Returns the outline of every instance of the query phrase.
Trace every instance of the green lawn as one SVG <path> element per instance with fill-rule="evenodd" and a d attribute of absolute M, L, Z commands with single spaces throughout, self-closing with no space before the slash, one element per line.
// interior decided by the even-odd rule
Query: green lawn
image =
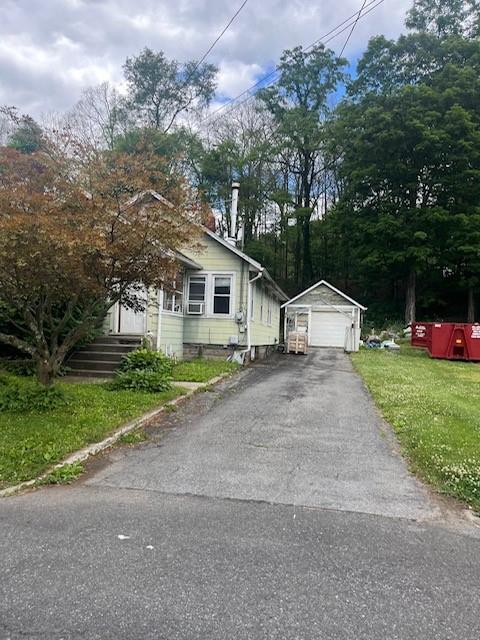
<path fill-rule="evenodd" d="M 135 391 L 110 391 L 102 384 L 89 384 L 60 382 L 59 386 L 63 389 L 68 400 L 68 404 L 57 409 L 39 412 L 0 412 L 0 489 L 33 478 L 45 471 L 47 467 L 62 460 L 69 454 L 91 443 L 100 441 L 118 427 L 129 420 L 184 393 L 181 389 L 176 388 L 162 393 L 146 393 Z"/>
<path fill-rule="evenodd" d="M 363 377 L 378 406 L 386 419 L 394 428 L 413 470 L 444 493 L 457 497 L 480 511 L 480 365 L 431 359 L 424 351 L 404 346 L 400 353 L 384 351 L 364 350 L 352 355 L 353 365 Z"/>
<path fill-rule="evenodd" d="M 225 373 L 231 373 L 237 370 L 239 366 L 237 363 L 228 362 L 224 360 L 211 360 L 200 358 L 194 359 L 195 360 L 179 362 L 174 368 L 172 375 L 175 381 L 207 382 L 211 379 Z"/>

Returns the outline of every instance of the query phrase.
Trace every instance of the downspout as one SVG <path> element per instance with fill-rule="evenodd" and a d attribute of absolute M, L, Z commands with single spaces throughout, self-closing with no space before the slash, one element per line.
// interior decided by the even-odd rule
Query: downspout
<path fill-rule="evenodd" d="M 251 316 L 252 289 L 252 286 L 254 282 L 263 276 L 263 268 L 254 278 L 248 281 L 247 300 L 247 350 L 251 351 Z"/>
<path fill-rule="evenodd" d="M 160 352 L 161 334 L 162 311 L 163 309 L 163 289 L 158 289 L 157 301 L 158 307 L 158 318 L 157 327 L 156 346 L 156 350 Z"/>

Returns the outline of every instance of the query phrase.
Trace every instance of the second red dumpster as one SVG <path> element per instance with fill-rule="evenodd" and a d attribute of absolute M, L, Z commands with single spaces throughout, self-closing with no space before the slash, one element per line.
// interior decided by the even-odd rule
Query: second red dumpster
<path fill-rule="evenodd" d="M 441 358 L 453 360 L 480 361 L 480 324 L 433 323 L 431 327 L 431 337 L 427 348 L 431 356 L 435 358 Z"/>

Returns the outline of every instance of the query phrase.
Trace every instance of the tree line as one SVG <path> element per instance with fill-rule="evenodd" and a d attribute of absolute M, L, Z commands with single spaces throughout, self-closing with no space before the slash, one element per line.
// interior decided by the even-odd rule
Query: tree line
<path fill-rule="evenodd" d="M 215 94 L 217 71 L 214 65 L 170 60 L 163 53 L 144 49 L 139 55 L 127 59 L 124 66 L 126 93 L 105 84 L 87 90 L 72 111 L 39 125 L 29 117 L 18 118 L 13 128 L 2 124 L 6 144 L 24 154 L 39 151 L 45 130 L 70 129 L 79 140 L 95 149 L 134 156 L 138 161 L 145 152 L 161 157 L 166 175 L 185 177 L 217 214 L 220 230 L 231 235 L 240 232 L 231 228 L 230 211 L 231 181 L 241 182 L 238 224 L 245 251 L 265 264 L 278 283 L 293 295 L 323 277 L 362 300 L 377 323 L 423 319 L 476 320 L 476 300 L 480 279 L 480 12 L 478 0 L 415 0 L 406 17 L 406 32 L 394 41 L 380 35 L 371 39 L 353 74 L 348 72 L 348 61 L 322 45 L 285 51 L 277 67 L 276 80 L 239 104 L 228 105 L 210 116 L 207 109 Z"/>

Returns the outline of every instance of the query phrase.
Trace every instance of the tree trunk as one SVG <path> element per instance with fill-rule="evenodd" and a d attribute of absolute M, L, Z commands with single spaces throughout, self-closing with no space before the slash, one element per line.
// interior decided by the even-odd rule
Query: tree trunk
<path fill-rule="evenodd" d="M 310 215 L 306 215 L 303 221 L 303 258 L 302 281 L 302 287 L 305 288 L 311 284 L 312 274 L 313 269 L 312 268 L 311 245 L 310 228 Z"/>
<path fill-rule="evenodd" d="M 473 324 L 475 321 L 475 296 L 473 286 L 469 286 L 468 291 L 468 297 L 467 318 L 467 322 Z"/>
<path fill-rule="evenodd" d="M 52 386 L 57 370 L 51 360 L 45 358 L 37 361 L 37 378 L 41 385 L 48 386 Z"/>
<path fill-rule="evenodd" d="M 416 271 L 412 268 L 409 273 L 406 292 L 405 315 L 405 321 L 407 325 L 408 325 L 415 321 L 416 317 Z"/>

